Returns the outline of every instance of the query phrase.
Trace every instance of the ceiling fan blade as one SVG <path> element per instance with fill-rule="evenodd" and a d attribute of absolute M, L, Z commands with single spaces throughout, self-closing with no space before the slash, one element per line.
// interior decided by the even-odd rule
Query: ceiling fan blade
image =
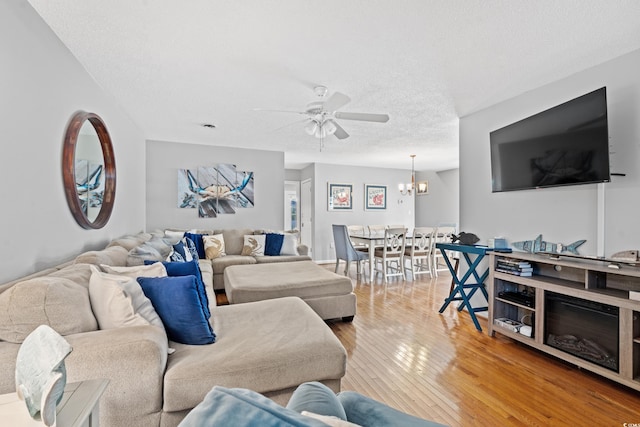
<path fill-rule="evenodd" d="M 352 100 L 348 96 L 338 92 L 334 92 L 324 103 L 322 109 L 328 112 L 333 112 L 337 110 L 350 102 Z"/>
<path fill-rule="evenodd" d="M 336 127 L 336 129 L 334 133 L 333 134 L 336 138 L 341 139 L 345 139 L 349 137 L 349 135 L 337 122 L 333 121 L 333 122 Z"/>
<path fill-rule="evenodd" d="M 339 119 L 352 120 L 364 121 L 385 123 L 389 120 L 389 116 L 386 114 L 359 113 L 348 112 L 336 112 L 335 117 Z"/>
<path fill-rule="evenodd" d="M 254 108 L 253 111 L 263 111 L 270 112 L 289 113 L 304 114 L 306 115 L 307 113 L 303 111 L 290 110 L 272 109 L 258 108 Z"/>
<path fill-rule="evenodd" d="M 288 123 L 284 125 L 271 130 L 271 132 L 275 132 L 297 124 L 303 123 L 309 120 L 306 117 L 305 119 L 299 120 L 297 120 L 293 122 Z"/>

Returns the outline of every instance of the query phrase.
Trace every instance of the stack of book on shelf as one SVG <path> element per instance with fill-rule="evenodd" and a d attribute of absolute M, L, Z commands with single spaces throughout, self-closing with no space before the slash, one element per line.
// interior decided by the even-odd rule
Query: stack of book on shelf
<path fill-rule="evenodd" d="M 505 258 L 499 258 L 497 261 L 495 271 L 511 274 L 519 276 L 532 276 L 533 271 L 533 267 L 529 262 Z"/>

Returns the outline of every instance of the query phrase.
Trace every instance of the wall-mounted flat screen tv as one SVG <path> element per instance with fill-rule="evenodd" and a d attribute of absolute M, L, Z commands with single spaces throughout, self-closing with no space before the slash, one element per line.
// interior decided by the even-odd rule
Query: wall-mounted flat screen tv
<path fill-rule="evenodd" d="M 610 182 L 609 145 L 606 94 L 606 86 L 594 91 L 519 121 L 490 133 L 492 192 L 499 192 L 559 186 L 606 182 Z"/>

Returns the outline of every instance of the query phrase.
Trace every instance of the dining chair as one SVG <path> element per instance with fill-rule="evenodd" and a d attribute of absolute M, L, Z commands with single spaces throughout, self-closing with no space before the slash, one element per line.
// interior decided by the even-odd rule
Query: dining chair
<path fill-rule="evenodd" d="M 347 227 L 349 236 L 354 235 L 365 235 L 368 231 L 365 226 L 361 225 L 349 225 Z M 352 244 L 356 250 L 365 251 L 363 252 L 368 252 L 368 248 L 366 244 L 362 243 L 356 243 L 352 241 Z"/>
<path fill-rule="evenodd" d="M 428 273 L 432 278 L 434 275 L 432 261 L 432 252 L 434 248 L 434 237 L 435 227 L 415 227 L 412 232 L 411 243 L 405 249 L 405 262 L 409 260 L 409 267 L 404 266 L 407 270 L 411 270 L 413 280 L 418 275 Z"/>
<path fill-rule="evenodd" d="M 382 272 L 384 281 L 386 284 L 389 277 L 400 276 L 405 280 L 404 258 L 405 242 L 407 228 L 391 228 L 384 231 L 384 238 L 383 247 L 374 249 L 374 257 L 376 264 L 380 263 L 380 269 L 375 270 Z"/>
<path fill-rule="evenodd" d="M 440 264 L 440 260 L 445 259 L 440 249 L 436 248 L 434 244 L 441 243 L 452 243 L 452 236 L 456 231 L 455 227 L 451 226 L 438 226 L 434 234 L 432 256 L 432 266 L 435 277 L 438 277 L 438 271 L 449 271 L 449 268 L 445 265 Z"/>
<path fill-rule="evenodd" d="M 349 271 L 350 263 L 355 260 L 357 268 L 357 276 L 361 276 L 361 263 L 369 259 L 368 253 L 359 251 L 354 248 L 349 237 L 347 225 L 332 225 L 336 256 L 336 262 L 335 273 L 338 273 L 339 264 L 341 260 L 344 260 L 346 264 L 345 266 L 344 275 L 347 276 Z"/>

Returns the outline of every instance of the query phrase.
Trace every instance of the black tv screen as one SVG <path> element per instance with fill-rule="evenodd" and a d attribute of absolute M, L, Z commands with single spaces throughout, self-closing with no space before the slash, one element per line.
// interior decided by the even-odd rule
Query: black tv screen
<path fill-rule="evenodd" d="M 492 192 L 499 192 L 568 185 L 606 182 L 610 181 L 606 87 L 594 91 L 497 130 L 490 133 Z"/>

